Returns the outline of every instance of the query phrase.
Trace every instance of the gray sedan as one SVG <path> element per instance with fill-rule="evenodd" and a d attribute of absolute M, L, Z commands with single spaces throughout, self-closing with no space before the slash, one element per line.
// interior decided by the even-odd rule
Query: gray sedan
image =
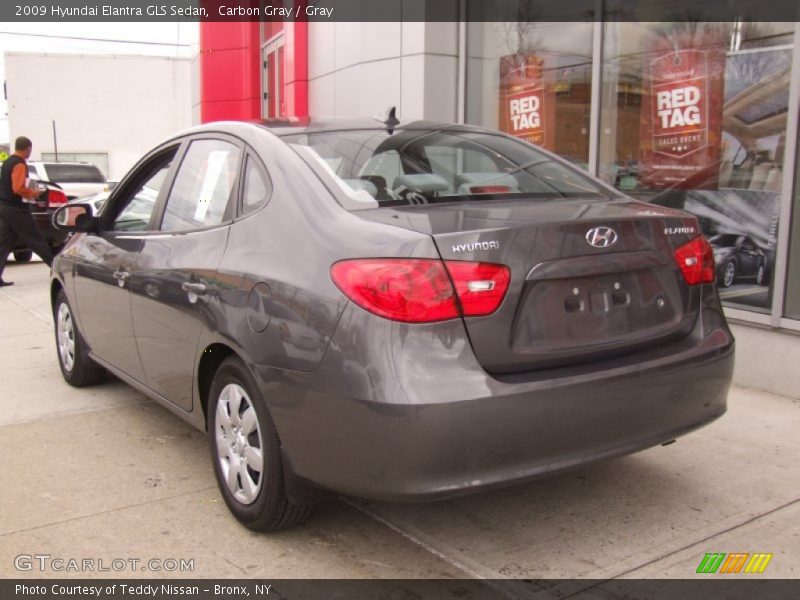
<path fill-rule="evenodd" d="M 143 158 L 111 193 L 99 216 L 85 203 L 62 209 L 61 228 L 76 232 L 53 266 L 51 290 L 58 356 L 65 381 L 75 386 L 98 384 L 109 371 L 208 434 L 212 464 L 225 502 L 238 520 L 253 530 L 272 531 L 300 522 L 323 490 L 375 499 L 408 500 L 438 498 L 517 482 L 668 442 L 723 415 L 732 372 L 734 343 L 719 303 L 712 252 L 693 215 L 629 199 L 555 155 L 513 137 L 474 126 L 424 123 L 334 122 L 294 124 L 211 123 L 171 137 Z"/>

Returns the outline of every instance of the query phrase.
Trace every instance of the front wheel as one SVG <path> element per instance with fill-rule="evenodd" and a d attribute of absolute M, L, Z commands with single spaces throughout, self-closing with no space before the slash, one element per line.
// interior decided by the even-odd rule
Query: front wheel
<path fill-rule="evenodd" d="M 720 286 L 724 288 L 730 287 L 735 282 L 736 274 L 736 266 L 734 260 L 728 260 L 725 264 L 722 271 L 722 276 L 720 280 Z"/>
<path fill-rule="evenodd" d="M 87 348 L 74 320 L 72 311 L 64 291 L 60 290 L 57 296 L 54 308 L 55 332 L 57 351 L 60 366 L 63 378 L 71 385 L 75 387 L 82 387 L 97 384 L 104 380 L 106 371 L 91 360 L 88 356 Z"/>
<path fill-rule="evenodd" d="M 211 455 L 217 482 L 224 500 L 230 511 L 245 527 L 256 531 L 269 532 L 288 528 L 302 522 L 309 513 L 309 506 L 292 504 L 286 495 L 280 445 L 275 427 L 255 382 L 244 364 L 237 357 L 230 357 L 221 364 L 211 386 L 207 418 Z"/>

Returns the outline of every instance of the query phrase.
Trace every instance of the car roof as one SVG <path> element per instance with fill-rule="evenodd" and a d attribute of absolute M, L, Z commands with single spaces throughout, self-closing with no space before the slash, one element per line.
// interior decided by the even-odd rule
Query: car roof
<path fill-rule="evenodd" d="M 266 119 L 210 122 L 195 126 L 170 136 L 168 142 L 181 137 L 208 132 L 218 132 L 241 133 L 260 129 L 267 130 L 280 137 L 309 133 L 316 133 L 366 130 L 377 131 L 387 128 L 386 124 L 374 119 L 355 119 L 341 118 L 319 119 Z M 402 122 L 391 128 L 393 132 L 408 131 L 424 131 L 437 130 L 455 132 L 465 132 L 504 135 L 496 130 L 465 124 L 418 120 L 409 122 Z"/>
<path fill-rule="evenodd" d="M 330 118 L 328 119 L 285 120 L 275 119 L 266 119 L 255 123 L 267 128 L 280 137 L 308 133 L 316 133 L 367 130 L 374 130 L 389 129 L 386 124 L 376 119 L 362 119 Z M 415 120 L 417 121 L 400 122 L 391 128 L 393 132 L 423 130 L 427 131 L 434 130 L 498 134 L 497 131 L 472 125 L 451 123 L 436 121 Z"/>

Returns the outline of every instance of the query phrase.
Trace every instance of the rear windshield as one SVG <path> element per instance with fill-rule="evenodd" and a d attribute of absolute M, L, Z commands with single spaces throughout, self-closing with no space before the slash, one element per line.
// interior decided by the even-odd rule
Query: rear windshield
<path fill-rule="evenodd" d="M 105 183 L 106 180 L 101 171 L 95 165 L 71 165 L 55 163 L 46 163 L 45 167 L 48 179 L 56 183 Z"/>
<path fill-rule="evenodd" d="M 393 133 L 380 129 L 337 131 L 299 134 L 284 137 L 285 141 L 316 168 L 329 174 L 341 190 L 358 206 L 397 206 L 472 200 L 503 200 L 525 197 L 560 198 L 594 196 L 606 196 L 610 193 L 576 168 L 558 161 L 530 144 L 502 135 L 452 130 L 403 130 Z"/>

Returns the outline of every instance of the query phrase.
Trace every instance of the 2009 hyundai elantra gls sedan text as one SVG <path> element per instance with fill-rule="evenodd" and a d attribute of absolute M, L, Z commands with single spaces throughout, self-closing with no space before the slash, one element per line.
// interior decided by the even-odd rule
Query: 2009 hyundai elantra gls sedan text
<path fill-rule="evenodd" d="M 421 123 L 334 122 L 297 124 L 211 123 L 174 136 L 146 155 L 116 187 L 98 217 L 84 204 L 61 209 L 53 219 L 74 234 L 54 263 L 51 288 L 59 360 L 65 380 L 76 387 L 96 383 L 111 372 L 208 434 L 214 470 L 227 507 L 245 526 L 257 530 L 276 530 L 301 521 L 318 489 L 373 499 L 404 500 L 437 498 L 516 482 L 671 441 L 725 413 L 735 346 L 718 301 L 712 250 L 690 214 L 632 200 L 550 153 L 518 139 L 473 126 Z"/>

